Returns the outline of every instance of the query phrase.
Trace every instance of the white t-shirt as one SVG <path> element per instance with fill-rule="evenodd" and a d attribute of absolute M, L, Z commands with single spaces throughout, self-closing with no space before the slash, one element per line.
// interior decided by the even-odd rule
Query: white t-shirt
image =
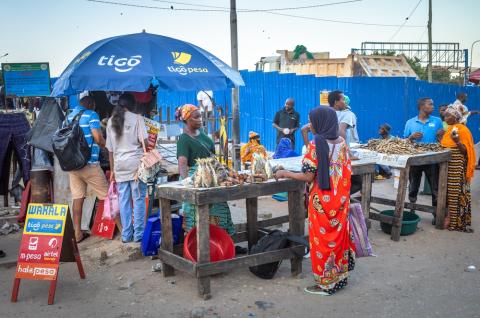
<path fill-rule="evenodd" d="M 134 180 L 134 178 L 140 164 L 140 160 L 143 155 L 143 148 L 141 143 L 140 136 L 142 133 L 145 138 L 148 136 L 143 117 L 126 110 L 125 115 L 123 133 L 121 137 L 117 138 L 116 134 L 112 126 L 111 119 L 108 120 L 107 131 L 106 148 L 113 153 L 114 159 L 114 166 L 115 178 L 117 182 L 122 182 Z"/>
<path fill-rule="evenodd" d="M 197 99 L 201 105 L 200 109 L 202 113 L 205 109 L 210 112 L 213 111 L 213 106 L 212 101 L 213 95 L 213 91 L 199 91 L 197 95 Z"/>

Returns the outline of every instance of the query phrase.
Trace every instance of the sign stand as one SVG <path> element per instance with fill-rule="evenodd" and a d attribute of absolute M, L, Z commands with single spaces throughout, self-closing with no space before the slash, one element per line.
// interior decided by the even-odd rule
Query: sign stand
<path fill-rule="evenodd" d="M 81 279 L 85 279 L 86 275 L 81 260 L 77 243 L 74 236 L 74 232 L 72 220 L 70 216 L 68 205 L 48 204 L 30 204 L 28 208 L 26 221 L 18 258 L 17 268 L 12 291 L 11 302 L 17 301 L 21 279 L 46 280 L 50 280 L 50 285 L 48 297 L 48 304 L 53 305 L 58 277 L 59 266 L 59 262 L 76 262 Z"/>

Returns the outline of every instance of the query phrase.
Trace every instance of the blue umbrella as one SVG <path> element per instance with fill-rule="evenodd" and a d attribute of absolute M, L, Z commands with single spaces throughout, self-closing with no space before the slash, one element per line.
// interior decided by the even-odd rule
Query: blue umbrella
<path fill-rule="evenodd" d="M 75 94 L 85 90 L 120 91 L 130 91 L 141 92 L 145 91 L 152 85 L 164 90 L 183 91 L 192 91 L 204 89 L 215 90 L 221 90 L 236 86 L 245 86 L 239 73 L 210 53 L 192 44 L 168 37 L 143 32 L 141 33 L 111 37 L 94 43 L 79 53 L 64 71 L 55 83 L 52 92 L 52 96 L 57 96 Z"/>

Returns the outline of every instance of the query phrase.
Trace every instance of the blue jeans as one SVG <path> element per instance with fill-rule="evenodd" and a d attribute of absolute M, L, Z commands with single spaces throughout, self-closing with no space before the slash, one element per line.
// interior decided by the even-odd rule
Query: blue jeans
<path fill-rule="evenodd" d="M 119 204 L 121 221 L 123 229 L 122 230 L 122 241 L 129 242 L 133 240 L 136 242 L 140 242 L 143 237 L 145 223 L 146 205 L 145 201 L 147 188 L 146 184 L 140 181 L 135 181 L 131 181 L 121 182 L 117 182 L 117 186 L 119 194 Z M 134 218 L 132 225 L 132 211 Z M 133 202 L 133 210 L 132 207 L 132 200 Z"/>

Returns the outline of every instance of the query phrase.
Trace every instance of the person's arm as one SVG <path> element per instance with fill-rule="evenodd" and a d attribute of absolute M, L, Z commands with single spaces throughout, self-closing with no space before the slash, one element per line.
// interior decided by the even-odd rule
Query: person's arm
<path fill-rule="evenodd" d="M 113 152 L 109 151 L 109 155 L 110 171 L 110 182 L 115 182 L 114 165 L 114 159 Z"/>
<path fill-rule="evenodd" d="M 348 129 L 348 125 L 345 122 L 341 122 L 339 125 L 339 134 L 342 138 L 346 140 L 346 130 Z"/>
<path fill-rule="evenodd" d="M 310 172 L 304 172 L 306 173 L 301 172 L 295 173 L 297 172 L 293 172 L 286 170 L 278 170 L 274 175 L 275 178 L 278 179 L 284 178 L 288 178 L 296 180 L 303 181 L 308 183 L 312 182 L 315 176 L 315 174 Z"/>
<path fill-rule="evenodd" d="M 94 140 L 96 144 L 98 144 L 101 148 L 105 148 L 106 143 L 102 133 L 101 130 L 102 129 L 91 129 L 91 132 Z"/>
<path fill-rule="evenodd" d="M 301 132 L 304 143 L 304 144 L 307 148 L 309 144 L 308 134 L 311 129 L 311 124 L 309 123 L 302 127 Z"/>
<path fill-rule="evenodd" d="M 280 115 L 278 111 L 275 115 L 273 123 L 273 127 L 279 131 L 283 131 L 281 130 L 284 129 L 279 126 L 280 116 Z"/>
<path fill-rule="evenodd" d="M 181 155 L 178 159 L 178 164 L 180 177 L 183 179 L 187 178 L 188 176 L 188 160 L 186 157 L 182 156 Z"/>
<path fill-rule="evenodd" d="M 452 131 L 451 137 L 455 143 L 458 149 L 459 149 L 463 156 L 467 156 L 467 151 L 466 146 L 462 143 L 460 141 L 458 134 L 454 134 Z"/>

